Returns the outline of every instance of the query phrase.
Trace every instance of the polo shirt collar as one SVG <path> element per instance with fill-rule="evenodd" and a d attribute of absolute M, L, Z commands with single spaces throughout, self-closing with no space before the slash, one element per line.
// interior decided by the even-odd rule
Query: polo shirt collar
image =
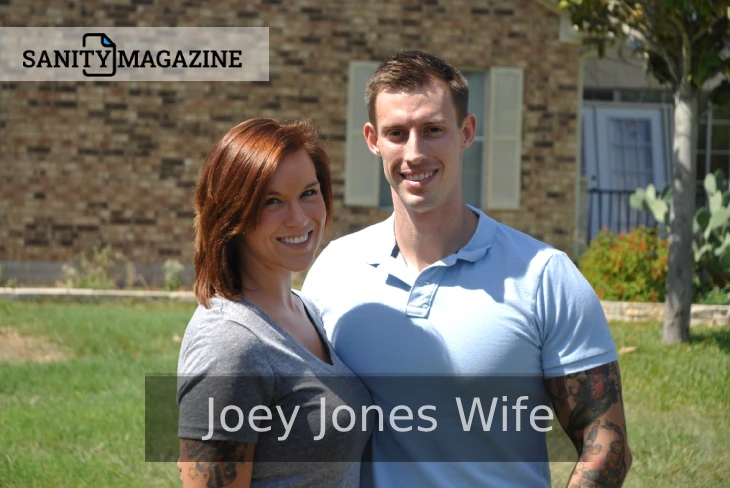
<path fill-rule="evenodd" d="M 375 233 L 373 242 L 368 243 L 371 247 L 366 257 L 368 264 L 375 265 L 379 264 L 392 257 L 392 254 L 396 243 L 394 229 L 395 214 L 393 212 L 387 219 L 375 225 Z"/>
<path fill-rule="evenodd" d="M 466 206 L 479 216 L 477 227 L 473 235 L 466 245 L 454 254 L 448 256 L 441 261 L 445 265 L 450 266 L 460 259 L 471 262 L 475 262 L 482 258 L 491 246 L 497 231 L 498 225 L 496 221 L 488 216 L 483 212 L 471 206 Z M 393 212 L 388 219 L 376 225 L 375 240 L 370 243 L 372 247 L 366 258 L 367 263 L 373 265 L 380 264 L 392 258 L 396 244 L 394 228 L 395 217 Z"/>

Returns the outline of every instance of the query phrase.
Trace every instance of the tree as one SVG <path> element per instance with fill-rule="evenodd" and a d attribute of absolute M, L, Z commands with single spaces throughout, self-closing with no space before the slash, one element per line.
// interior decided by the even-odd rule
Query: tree
<path fill-rule="evenodd" d="M 692 241 L 696 186 L 696 171 L 694 157 L 697 141 L 698 98 L 706 83 L 715 83 L 710 99 L 713 104 L 730 102 L 730 83 L 727 78 L 730 73 L 730 0 L 664 0 L 644 1 L 622 0 L 559 0 L 559 6 L 568 12 L 576 29 L 583 33 L 583 44 L 598 49 L 599 56 L 603 57 L 607 46 L 618 41 L 627 42 L 630 49 L 645 59 L 647 69 L 657 80 L 670 86 L 674 94 L 674 122 L 672 196 L 670 209 L 669 264 L 662 339 L 666 344 L 689 341 L 689 323 L 693 289 L 693 260 Z M 725 75 L 718 85 L 715 80 Z"/>

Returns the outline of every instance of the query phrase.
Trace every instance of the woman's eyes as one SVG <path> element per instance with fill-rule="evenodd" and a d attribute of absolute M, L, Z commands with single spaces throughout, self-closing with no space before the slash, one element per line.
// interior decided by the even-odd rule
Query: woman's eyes
<path fill-rule="evenodd" d="M 311 189 L 306 191 L 300 196 L 303 197 L 307 197 L 316 195 L 320 192 L 316 189 Z M 281 200 L 277 198 L 270 198 L 266 200 L 265 205 L 269 206 L 270 205 L 274 205 L 282 202 L 281 201 Z"/>

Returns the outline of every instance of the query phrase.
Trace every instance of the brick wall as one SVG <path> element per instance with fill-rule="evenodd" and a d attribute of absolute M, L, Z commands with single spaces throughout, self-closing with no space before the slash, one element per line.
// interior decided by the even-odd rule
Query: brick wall
<path fill-rule="evenodd" d="M 101 241 L 110 244 L 137 263 L 159 263 L 171 257 L 186 263 L 193 262 L 192 194 L 199 166 L 213 143 L 234 124 L 252 116 L 312 117 L 329 141 L 336 200 L 332 238 L 351 232 L 388 216 L 377 209 L 343 206 L 342 197 L 348 62 L 352 60 L 381 60 L 401 48 L 416 48 L 436 53 L 458 66 L 488 69 L 492 65 L 525 67 L 522 208 L 518 211 L 489 212 L 493 217 L 571 253 L 575 220 L 576 128 L 579 97 L 578 46 L 558 42 L 559 17 L 532 0 L 460 1 L 456 0 L 341 2 L 336 0 L 235 2 L 120 0 L 112 2 L 26 2 L 7 0 L 0 2 L 0 26 L 264 26 L 270 28 L 270 81 L 257 83 L 194 82 L 180 83 L 131 82 L 35 83 L 0 83 L 0 262 L 61 262 Z"/>

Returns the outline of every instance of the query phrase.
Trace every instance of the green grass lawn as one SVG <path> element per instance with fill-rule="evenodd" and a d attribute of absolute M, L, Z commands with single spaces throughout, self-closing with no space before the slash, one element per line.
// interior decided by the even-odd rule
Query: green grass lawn
<path fill-rule="evenodd" d="M 615 323 L 611 327 L 617 347 L 634 346 L 637 351 L 620 356 L 620 361 L 629 440 L 634 462 L 624 487 L 710 487 L 725 486 L 730 476 L 730 375 L 730 328 L 692 328 L 692 342 L 687 345 L 666 346 L 659 343 L 661 324 L 631 324 Z M 573 467 L 564 463 L 552 465 L 554 487 L 564 486 Z"/>
<path fill-rule="evenodd" d="M 179 487 L 174 463 L 144 463 L 144 386 L 146 374 L 175 372 L 179 343 L 194 304 L 98 305 L 0 302 L 0 328 L 11 328 L 23 337 L 46 339 L 66 360 L 49 363 L 0 364 L 0 488 L 63 487 Z M 722 486 L 730 476 L 730 414 L 730 329 L 694 328 L 692 344 L 668 347 L 659 344 L 659 325 L 612 324 L 616 346 L 636 346 L 636 351 L 621 357 L 630 442 L 635 461 L 625 487 L 679 487 Z M 564 486 L 572 466 L 566 463 L 553 464 L 554 486 Z"/>
<path fill-rule="evenodd" d="M 46 337 L 68 356 L 67 361 L 51 363 L 0 364 L 0 442 L 4 447 L 0 456 L 0 486 L 10 488 L 55 487 L 150 487 L 179 486 L 175 463 L 144 463 L 144 386 L 146 373 L 175 373 L 180 344 L 174 338 L 182 335 L 195 304 L 116 305 L 38 304 L 0 302 L 0 327 L 10 326 L 22 335 Z"/>

